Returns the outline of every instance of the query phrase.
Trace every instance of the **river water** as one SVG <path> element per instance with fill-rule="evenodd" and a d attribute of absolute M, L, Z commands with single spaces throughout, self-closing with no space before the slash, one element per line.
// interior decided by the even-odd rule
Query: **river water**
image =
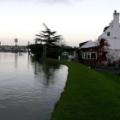
<path fill-rule="evenodd" d="M 49 120 L 52 112 L 54 108 L 55 104 L 59 99 L 60 95 L 64 88 L 67 78 L 68 70 L 66 66 L 62 65 L 57 65 L 52 63 L 50 64 L 40 63 L 35 60 L 26 54 L 4 53 L 0 53 L 0 120 Z"/>

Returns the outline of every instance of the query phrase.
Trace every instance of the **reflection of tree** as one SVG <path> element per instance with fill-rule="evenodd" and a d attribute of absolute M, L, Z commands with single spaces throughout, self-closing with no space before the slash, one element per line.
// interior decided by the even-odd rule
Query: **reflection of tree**
<path fill-rule="evenodd" d="M 19 67 L 18 66 L 18 53 L 15 53 L 15 68 Z"/>
<path fill-rule="evenodd" d="M 54 75 L 56 70 L 59 69 L 60 66 L 56 64 L 57 65 L 50 63 L 43 63 L 43 68 L 44 76 L 46 79 L 46 85 L 49 85 L 49 81 L 50 83 L 52 79 L 53 80 Z"/>
<path fill-rule="evenodd" d="M 37 60 L 36 61 L 34 57 L 31 57 L 31 61 L 33 62 L 31 62 L 34 70 L 34 74 L 37 75 L 38 75 L 39 72 L 41 72 L 41 66 Z"/>
<path fill-rule="evenodd" d="M 30 60 L 30 55 L 28 53 L 28 62 L 27 67 L 29 70 Z"/>
<path fill-rule="evenodd" d="M 43 78 L 44 76 L 44 84 L 47 86 L 49 86 L 52 81 L 54 77 L 55 71 L 59 69 L 60 65 L 58 64 L 51 63 L 41 62 L 36 59 L 33 57 L 31 59 L 33 68 L 34 70 L 34 75 L 35 73 L 36 77 L 40 78 L 42 76 L 40 76 L 42 72 L 44 74 Z"/>

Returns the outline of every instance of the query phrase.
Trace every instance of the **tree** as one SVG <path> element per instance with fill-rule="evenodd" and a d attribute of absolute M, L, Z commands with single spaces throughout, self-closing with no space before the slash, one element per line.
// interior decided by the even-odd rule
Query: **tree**
<path fill-rule="evenodd" d="M 60 35 L 56 35 L 56 31 L 50 31 L 52 30 L 48 28 L 46 24 L 43 24 L 45 28 L 45 30 L 40 32 L 40 34 L 36 34 L 37 38 L 35 40 L 36 45 L 39 41 L 41 44 L 43 43 L 47 45 L 55 45 L 61 41 L 62 40 L 62 36 Z"/>
<path fill-rule="evenodd" d="M 36 34 L 37 38 L 36 36 L 35 42 L 37 45 L 39 41 L 41 45 L 42 43 L 43 47 L 43 57 L 45 58 L 47 54 L 47 49 L 51 47 L 52 45 L 52 49 L 50 49 L 48 53 L 52 52 L 53 54 L 52 50 L 53 52 L 54 47 L 59 45 L 57 44 L 60 43 L 61 39 L 62 41 L 62 36 L 60 35 L 56 35 L 57 32 L 55 31 L 53 31 L 49 28 L 48 28 L 46 24 L 43 24 L 45 28 L 45 30 L 41 31 L 40 34 Z"/>
<path fill-rule="evenodd" d="M 98 40 L 99 43 L 98 44 L 99 48 L 98 46 L 98 63 L 101 64 L 106 64 L 107 62 L 107 56 L 109 49 L 109 45 L 106 39 L 102 38 Z"/>

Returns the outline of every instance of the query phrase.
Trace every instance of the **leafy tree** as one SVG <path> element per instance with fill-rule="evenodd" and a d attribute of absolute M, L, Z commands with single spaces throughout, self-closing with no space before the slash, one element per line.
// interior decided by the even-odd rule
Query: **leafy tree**
<path fill-rule="evenodd" d="M 54 53 L 54 56 L 58 56 L 59 52 L 60 51 L 56 48 L 62 39 L 62 36 L 60 35 L 56 35 L 57 32 L 55 31 L 53 31 L 49 28 L 48 28 L 46 24 L 43 24 L 45 28 L 45 30 L 41 31 L 40 34 L 36 34 L 37 38 L 36 36 L 35 42 L 37 45 L 39 41 L 43 46 L 43 55 L 44 59 L 46 56 L 50 57 L 54 57 L 53 56 Z"/>
<path fill-rule="evenodd" d="M 43 43 L 47 45 L 55 45 L 61 41 L 62 40 L 62 36 L 60 35 L 56 35 L 56 31 L 52 31 L 52 30 L 48 28 L 46 24 L 43 24 L 45 28 L 45 30 L 41 31 L 40 34 L 36 34 L 37 38 L 35 40 L 36 45 L 39 41 L 41 44 Z"/>

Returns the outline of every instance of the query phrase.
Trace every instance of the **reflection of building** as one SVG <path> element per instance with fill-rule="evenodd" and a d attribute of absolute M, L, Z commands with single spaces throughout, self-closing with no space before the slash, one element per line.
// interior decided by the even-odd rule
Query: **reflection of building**
<path fill-rule="evenodd" d="M 80 58 L 82 61 L 82 62 L 90 64 L 107 64 L 109 62 L 116 62 L 120 61 L 120 28 L 119 17 L 119 13 L 116 11 L 114 11 L 113 15 L 113 19 L 111 23 L 110 22 L 109 26 L 105 27 L 103 33 L 101 34 L 96 42 L 88 41 L 80 44 L 80 48 L 81 54 Z"/>

